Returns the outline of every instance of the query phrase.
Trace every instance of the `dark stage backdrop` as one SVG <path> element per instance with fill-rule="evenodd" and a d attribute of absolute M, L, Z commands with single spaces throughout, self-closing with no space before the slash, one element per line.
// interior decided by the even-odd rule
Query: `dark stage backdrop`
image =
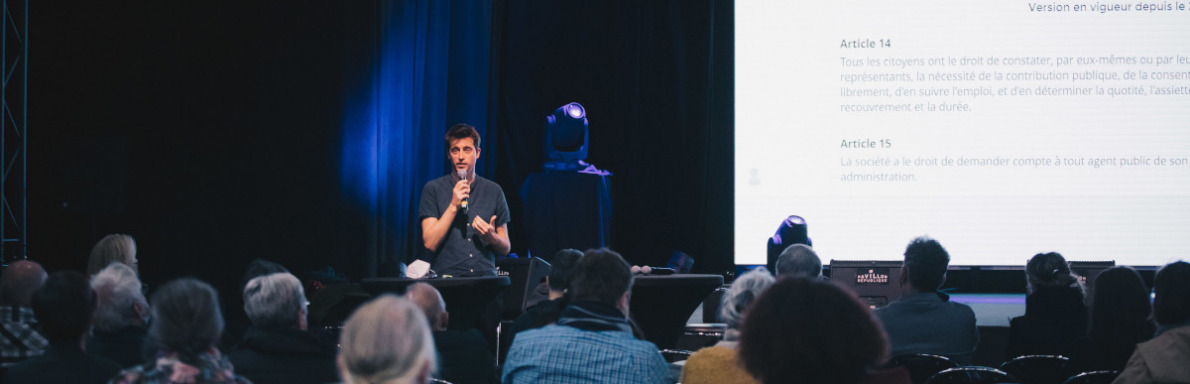
<path fill-rule="evenodd" d="M 29 257 L 53 269 L 83 269 L 91 244 L 108 232 L 131 233 L 138 240 L 141 274 L 151 289 L 179 276 L 195 276 L 219 288 L 230 323 L 241 315 L 237 286 L 248 262 L 257 257 L 278 261 L 298 273 L 327 264 L 352 274 L 363 269 L 367 226 L 359 209 L 346 202 L 339 180 L 346 73 L 359 36 L 372 39 L 372 12 L 354 10 L 348 2 L 100 2 L 69 1 L 31 3 L 30 28 L 29 209 Z"/>
<path fill-rule="evenodd" d="M 573 100 L 585 106 L 590 123 L 590 163 L 614 173 L 612 183 L 614 211 L 611 245 L 635 264 L 663 265 L 675 249 L 695 257 L 694 271 L 716 273 L 731 268 L 732 150 L 733 136 L 732 91 L 733 1 L 700 0 L 696 1 L 552 1 L 548 7 L 532 1 L 505 1 L 496 18 L 495 76 L 499 90 L 495 112 L 503 146 L 497 178 L 508 185 L 519 186 L 528 172 L 540 171 L 543 116 Z M 758 243 L 772 234 L 757 234 Z"/>
<path fill-rule="evenodd" d="M 388 271 L 421 249 L 415 207 L 422 183 L 446 171 L 442 134 L 451 123 L 466 121 L 479 127 L 485 138 L 479 172 L 503 185 L 513 209 L 513 252 L 526 254 L 518 191 L 527 174 L 540 170 L 543 116 L 568 101 L 586 105 L 591 123 L 590 162 L 612 172 L 615 213 L 610 244 L 635 264 L 662 264 L 672 251 L 681 250 L 696 257 L 695 271 L 718 273 L 731 268 L 732 48 L 731 1 L 562 2 L 409 0 L 324 2 L 53 2 L 32 4 L 30 25 L 29 256 L 52 269 L 82 269 L 91 244 L 106 233 L 123 232 L 138 238 L 143 278 L 153 287 L 178 276 L 197 276 L 215 284 L 230 301 L 246 263 L 257 257 L 278 261 L 297 273 L 330 264 L 354 279 Z"/>

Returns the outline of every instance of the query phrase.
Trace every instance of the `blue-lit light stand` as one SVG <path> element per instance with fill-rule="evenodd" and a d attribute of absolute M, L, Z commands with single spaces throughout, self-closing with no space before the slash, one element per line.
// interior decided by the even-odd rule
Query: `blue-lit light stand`
<path fill-rule="evenodd" d="M 544 172 L 529 174 L 521 188 L 530 255 L 549 261 L 559 249 L 572 248 L 581 250 L 607 246 L 611 228 L 612 206 L 610 183 L 611 172 L 600 170 L 583 161 L 588 153 L 588 123 L 584 108 L 577 103 L 569 103 L 557 109 L 545 119 L 545 153 Z"/>

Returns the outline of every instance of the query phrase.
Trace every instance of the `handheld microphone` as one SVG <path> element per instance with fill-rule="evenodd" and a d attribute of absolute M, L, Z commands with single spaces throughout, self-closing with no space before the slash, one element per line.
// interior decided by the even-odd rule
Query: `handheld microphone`
<path fill-rule="evenodd" d="M 469 198 L 465 198 L 461 201 L 460 205 L 460 209 L 461 208 L 463 212 L 466 212 L 468 208 L 469 203 L 468 205 Z M 458 173 L 459 178 L 463 180 L 464 181 L 466 181 L 467 171 L 465 170 L 459 170 Z"/>

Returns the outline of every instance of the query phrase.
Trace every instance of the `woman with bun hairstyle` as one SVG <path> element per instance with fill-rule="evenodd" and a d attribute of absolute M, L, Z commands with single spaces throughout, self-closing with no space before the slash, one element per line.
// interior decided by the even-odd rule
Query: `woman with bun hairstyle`
<path fill-rule="evenodd" d="M 1027 291 L 1025 315 L 1011 320 L 1007 354 L 1008 359 L 1026 355 L 1054 355 L 1069 356 L 1075 351 L 1078 340 L 1087 333 L 1088 314 L 1084 299 L 1084 289 L 1077 276 L 1070 270 L 1069 265 L 1061 254 L 1054 252 L 1037 254 L 1030 259 L 1026 265 Z"/>

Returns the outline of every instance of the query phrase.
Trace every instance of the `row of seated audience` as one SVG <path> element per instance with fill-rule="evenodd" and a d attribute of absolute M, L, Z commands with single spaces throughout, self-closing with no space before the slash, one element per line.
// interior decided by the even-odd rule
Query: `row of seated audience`
<path fill-rule="evenodd" d="M 245 310 L 254 325 L 229 356 L 224 356 L 217 347 L 224 325 L 217 294 L 209 284 L 192 278 L 176 279 L 155 290 L 150 304 L 145 302 L 137 274 L 125 264 L 112 263 L 89 280 L 77 271 L 63 271 L 48 275 L 36 262 L 20 261 L 11 264 L 0 277 L 0 292 L 16 296 L 25 287 L 26 301 L 6 301 L 2 308 L 16 314 L 1 323 L 8 330 L 19 330 L 25 338 L 3 337 L 6 362 L 3 378 L 4 383 L 327 383 L 424 383 L 437 367 L 432 335 L 421 309 L 407 299 L 385 296 L 358 310 L 346 324 L 339 345 L 306 330 L 304 289 L 296 277 L 286 272 L 269 273 L 249 280 L 244 289 Z"/>
<path fill-rule="evenodd" d="M 721 383 L 782 382 L 793 376 L 811 382 L 854 383 L 872 380 L 873 375 L 886 374 L 879 382 L 900 382 L 896 373 L 877 370 L 886 357 L 864 361 L 865 352 L 857 348 L 842 354 L 834 350 L 849 343 L 883 346 L 886 334 L 892 356 L 921 353 L 944 356 L 960 365 L 968 365 L 979 338 L 973 313 L 967 305 L 951 302 L 946 294 L 937 291 L 944 281 L 949 255 L 937 241 L 918 237 L 907 246 L 902 274 L 902 298 L 873 312 L 882 326 L 862 340 L 846 340 L 852 336 L 870 333 L 868 326 L 853 321 L 869 317 L 865 314 L 834 320 L 831 315 L 845 310 L 834 306 L 827 312 L 811 310 L 813 321 L 792 317 L 764 328 L 748 328 L 751 321 L 771 320 L 774 311 L 804 314 L 817 303 L 785 302 L 775 308 L 762 299 L 784 284 L 798 285 L 785 280 L 817 277 L 814 273 L 784 274 L 783 262 L 790 266 L 798 259 L 819 263 L 812 249 L 804 245 L 789 246 L 775 261 L 780 281 L 772 287 L 768 273 L 753 271 L 738 278 L 724 296 L 720 314 L 727 327 L 723 342 L 697 352 L 686 361 L 681 383 Z M 1089 316 L 1083 301 L 1083 289 L 1064 258 L 1054 252 L 1035 255 L 1027 264 L 1028 290 L 1026 315 L 1012 320 L 1008 353 L 1012 357 L 1031 354 L 1071 356 L 1068 375 L 1091 371 L 1120 371 L 1115 383 L 1161 383 L 1190 382 L 1190 294 L 1190 263 L 1176 262 L 1163 267 L 1155 277 L 1151 312 L 1148 291 L 1136 270 L 1125 266 L 1110 268 L 1098 276 Z M 824 356 L 847 355 L 854 367 L 866 361 L 863 369 L 847 368 L 839 361 L 830 361 Z M 781 340 L 788 333 L 798 334 L 768 350 L 750 349 L 749 342 L 754 346 Z M 819 335 L 830 335 L 817 344 L 798 345 Z M 737 358 L 752 376 L 739 372 Z M 743 332 L 735 330 L 745 312 Z M 816 377 L 823 372 L 834 372 L 831 377 Z M 818 293 L 819 301 L 831 295 Z M 759 295 L 763 298 L 754 304 L 752 298 Z"/>
<path fill-rule="evenodd" d="M 622 255 L 607 249 L 559 252 L 547 281 L 551 299 L 531 307 L 507 331 L 516 333 L 500 372 L 479 331 L 448 331 L 449 316 L 439 291 L 425 283 L 411 285 L 404 296 L 383 295 L 358 308 L 344 323 L 337 345 L 330 335 L 309 329 L 307 294 L 300 280 L 276 263 L 254 263 L 242 288 L 244 309 L 252 325 L 225 357 L 218 347 L 225 326 L 216 291 L 203 281 L 186 278 L 164 284 L 147 301 L 135 269 L 135 244 L 130 237 L 112 235 L 104 247 L 121 251 L 91 253 L 108 262 L 89 279 L 69 270 L 48 275 L 35 261 L 15 261 L 0 276 L 0 362 L 5 383 L 424 383 L 436 377 L 459 383 L 603 383 L 607 382 L 672 383 L 668 364 L 628 317 L 633 275 Z M 799 243 L 785 248 L 775 262 L 776 278 L 765 267 L 740 276 L 726 292 L 720 314 L 727 327 L 723 340 L 690 356 L 681 373 L 682 383 L 910 383 L 910 376 L 903 368 L 886 366 L 891 356 L 919 353 L 942 355 L 966 366 L 980 338 L 971 309 L 938 291 L 944 281 L 950 256 L 937 240 L 915 238 L 904 251 L 902 298 L 873 312 L 852 293 L 821 278 L 822 263 L 812 248 Z M 1084 291 L 1061 254 L 1045 253 L 1034 256 L 1027 265 L 1028 292 L 1025 315 L 1012 321 L 1009 354 L 1058 354 L 1071 357 L 1072 373 L 1103 369 L 1121 371 L 1115 383 L 1190 383 L 1190 284 L 1190 263 L 1178 262 L 1165 266 L 1155 275 L 1152 306 L 1143 279 L 1130 267 L 1113 267 L 1098 276 L 1089 311 L 1083 304 Z"/>

